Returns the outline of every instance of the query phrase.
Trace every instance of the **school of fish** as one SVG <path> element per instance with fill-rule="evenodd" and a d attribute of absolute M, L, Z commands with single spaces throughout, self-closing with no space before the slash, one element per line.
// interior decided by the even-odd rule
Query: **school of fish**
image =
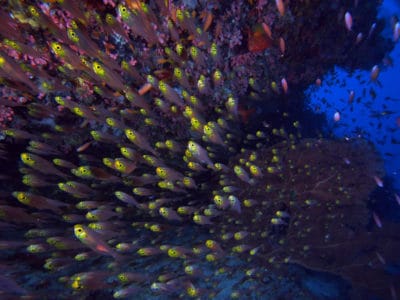
<path fill-rule="evenodd" d="M 222 15 L 221 9 L 238 9 L 226 1 L 194 1 L 198 6 L 189 5 L 187 1 L 154 0 L 98 1 L 56 0 L 2 2 L 0 37 L 0 106 L 13 108 L 13 118 L 4 122 L 0 144 L 1 181 L 0 188 L 0 298 L 10 299 L 263 299 L 267 293 L 278 299 L 268 288 L 268 278 L 289 278 L 290 265 L 338 275 L 350 283 L 352 300 L 371 294 L 386 299 L 400 297 L 399 276 L 386 270 L 397 259 L 400 248 L 400 227 L 370 208 L 372 191 L 384 188 L 383 162 L 372 145 L 363 139 L 333 140 L 316 131 L 296 109 L 302 104 L 297 91 L 322 76 L 327 65 L 314 63 L 320 54 L 332 63 L 332 57 L 340 53 L 334 63 L 346 64 L 344 49 L 353 55 L 358 47 L 369 47 L 368 40 L 381 41 L 377 33 L 371 31 L 374 20 L 362 20 L 362 4 L 357 1 L 336 1 L 328 7 L 336 27 L 328 29 L 338 33 L 346 42 L 340 49 L 323 45 L 297 45 L 289 34 L 310 36 L 315 29 L 295 26 L 297 20 L 320 13 L 318 1 L 233 1 L 242 5 L 245 40 L 242 46 L 230 48 L 222 38 L 227 25 L 236 16 Z M 399 22 L 395 22 L 390 43 L 397 42 L 400 30 Z M 374 62 L 369 81 L 378 81 L 379 67 Z M 287 299 L 311 299 L 308 290 L 299 295 L 286 295 Z M 226 295 L 223 282 L 236 280 Z M 340 111 L 335 111 L 334 122 L 340 122 Z M 323 28 L 315 36 L 327 36 Z M 266 106 L 269 111 L 266 115 L 259 111 Z M 243 64 L 232 63 L 234 57 Z"/>

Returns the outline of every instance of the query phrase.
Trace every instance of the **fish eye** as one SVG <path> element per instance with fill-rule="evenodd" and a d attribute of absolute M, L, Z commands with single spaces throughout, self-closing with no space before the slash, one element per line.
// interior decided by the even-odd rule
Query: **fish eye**
<path fill-rule="evenodd" d="M 122 16 L 123 18 L 126 13 L 127 15 L 127 8 L 123 6 L 121 6 L 120 9 L 120 13 Z"/>
<path fill-rule="evenodd" d="M 118 277 L 121 281 L 127 281 L 128 279 L 126 275 L 124 274 L 119 274 Z"/>

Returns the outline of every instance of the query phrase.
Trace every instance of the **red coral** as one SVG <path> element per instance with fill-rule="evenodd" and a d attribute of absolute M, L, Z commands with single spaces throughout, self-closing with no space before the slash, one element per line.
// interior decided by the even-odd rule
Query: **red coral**
<path fill-rule="evenodd" d="M 260 24 L 258 24 L 251 30 L 249 30 L 248 35 L 248 50 L 252 52 L 256 52 L 263 51 L 268 48 L 272 47 L 272 42 L 273 42 L 266 34 Z"/>

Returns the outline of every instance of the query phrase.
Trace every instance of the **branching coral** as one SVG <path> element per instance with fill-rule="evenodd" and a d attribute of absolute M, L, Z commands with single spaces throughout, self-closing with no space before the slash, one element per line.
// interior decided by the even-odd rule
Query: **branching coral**
<path fill-rule="evenodd" d="M 239 191 L 238 196 L 245 205 L 240 214 L 232 212 L 223 216 L 221 223 L 225 225 L 219 233 L 221 245 L 228 247 L 234 251 L 237 245 L 254 250 L 254 254 L 246 258 L 268 264 L 279 269 L 286 263 L 295 263 L 315 270 L 336 273 L 350 280 L 354 286 L 374 292 L 384 297 L 388 296 L 387 282 L 395 282 L 385 270 L 388 266 L 385 257 L 394 262 L 397 258 L 393 255 L 400 245 L 397 239 L 398 234 L 391 225 L 382 232 L 375 229 L 371 231 L 366 230 L 371 218 L 368 208 L 368 196 L 375 186 L 374 176 L 383 176 L 382 162 L 371 145 L 362 140 L 350 141 L 332 141 L 307 139 L 297 143 L 281 143 L 267 149 L 240 154 L 239 161 L 250 168 L 255 165 L 262 170 L 268 170 L 262 177 L 255 179 L 255 183 L 248 185 L 238 178 L 230 182 Z M 222 189 L 214 192 L 221 197 L 229 197 Z M 236 237 L 237 233 L 245 231 L 247 235 L 242 240 Z"/>
<path fill-rule="evenodd" d="M 221 223 L 226 225 L 219 233 L 221 237 L 232 237 L 227 240 L 221 239 L 221 245 L 234 249 L 239 245 L 244 245 L 249 249 L 257 249 L 255 255 L 248 258 L 277 267 L 287 263 L 295 263 L 315 270 L 333 272 L 351 280 L 352 284 L 384 294 L 389 291 L 381 283 L 391 277 L 385 274 L 386 263 L 378 258 L 393 256 L 393 249 L 400 245 L 395 238 L 396 234 L 383 244 L 377 243 L 376 239 L 384 239 L 382 234 L 375 230 L 370 232 L 366 229 L 371 217 L 368 208 L 368 196 L 375 186 L 374 176 L 383 176 L 382 163 L 371 145 L 362 140 L 350 141 L 334 141 L 306 139 L 298 143 L 282 143 L 263 150 L 242 153 L 235 161 L 249 168 L 256 166 L 261 170 L 267 170 L 262 177 L 256 178 L 254 183 L 248 184 L 237 178 L 233 180 L 234 175 L 226 176 L 231 180 L 230 185 L 235 186 L 240 193 L 235 193 L 245 204 L 240 213 L 230 212 L 222 217 Z M 244 239 L 235 238 L 235 233 L 244 231 L 248 233 Z M 221 197 L 230 197 L 222 190 L 214 192 Z M 369 273 L 364 277 L 365 272 Z"/>

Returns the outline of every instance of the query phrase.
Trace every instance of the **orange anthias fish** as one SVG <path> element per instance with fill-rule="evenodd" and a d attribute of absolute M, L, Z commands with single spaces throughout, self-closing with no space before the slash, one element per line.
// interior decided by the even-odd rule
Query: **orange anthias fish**
<path fill-rule="evenodd" d="M 263 28 L 261 24 L 257 24 L 252 28 L 253 29 L 248 31 L 248 50 L 251 52 L 257 52 L 262 51 L 268 48 L 272 47 L 272 40 L 268 37 Z"/>

